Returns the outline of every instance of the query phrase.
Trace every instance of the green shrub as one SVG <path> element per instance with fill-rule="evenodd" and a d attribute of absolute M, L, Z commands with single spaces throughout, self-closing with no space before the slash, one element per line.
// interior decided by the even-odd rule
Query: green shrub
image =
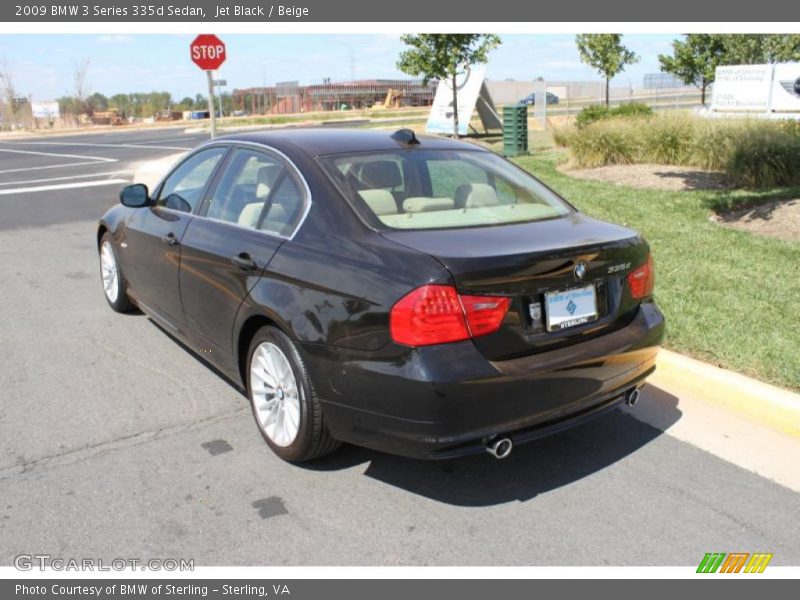
<path fill-rule="evenodd" d="M 647 104 L 633 102 L 618 105 L 614 107 L 607 107 L 604 105 L 593 105 L 583 108 L 576 117 L 575 124 L 577 128 L 582 129 L 594 122 L 606 119 L 618 117 L 628 118 L 645 117 L 649 117 L 654 114 L 652 109 Z"/>
<path fill-rule="evenodd" d="M 687 164 L 691 152 L 694 129 L 694 120 L 682 115 L 678 115 L 648 120 L 646 126 L 641 128 L 639 134 L 642 139 L 642 152 L 641 159 L 645 162 L 674 165 Z"/>
<path fill-rule="evenodd" d="M 783 186 L 800 185 L 800 136 L 782 131 L 778 128 L 769 127 L 761 130 L 753 130 L 750 135 L 742 139 L 740 144 L 735 148 L 727 165 L 726 170 L 730 177 L 740 186 L 754 188 L 765 188 Z"/>
<path fill-rule="evenodd" d="M 649 105 L 639 102 L 631 102 L 618 105 L 611 110 L 612 114 L 611 116 L 624 117 L 650 117 L 654 115 L 654 111 Z"/>
<path fill-rule="evenodd" d="M 560 148 L 565 148 L 570 146 L 574 135 L 576 134 L 575 127 L 566 126 L 564 127 L 557 127 L 553 129 L 553 139 L 556 146 Z"/>
<path fill-rule="evenodd" d="M 727 166 L 734 150 L 746 133 L 746 127 L 738 121 L 734 123 L 715 120 L 706 120 L 696 124 L 690 146 L 689 155 L 687 164 L 706 169 L 717 170 L 724 170 Z"/>
<path fill-rule="evenodd" d="M 570 147 L 574 166 L 588 168 L 614 164 L 631 164 L 635 162 L 639 153 L 637 141 L 632 129 L 617 120 L 595 122 L 591 127 L 587 127 L 572 136 Z"/>
<path fill-rule="evenodd" d="M 754 119 L 701 119 L 686 112 L 632 119 L 623 117 L 606 118 L 557 134 L 557 145 L 569 147 L 573 165 L 582 168 L 619 164 L 649 163 L 692 166 L 706 169 L 726 171 L 733 183 L 741 187 L 760 188 L 800 185 L 800 123 L 792 121 L 769 121 Z"/>
<path fill-rule="evenodd" d="M 578 129 L 582 129 L 592 123 L 609 117 L 610 109 L 604 105 L 592 105 L 584 108 L 577 114 L 575 121 L 575 125 Z"/>

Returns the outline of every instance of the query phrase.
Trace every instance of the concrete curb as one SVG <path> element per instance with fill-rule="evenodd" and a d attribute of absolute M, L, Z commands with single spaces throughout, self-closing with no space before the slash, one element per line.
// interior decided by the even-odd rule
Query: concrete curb
<path fill-rule="evenodd" d="M 772 428 L 800 438 L 800 395 L 750 378 L 740 374 L 713 366 L 671 351 L 662 349 L 659 353 L 656 372 L 648 379 L 649 382 L 679 397 L 683 394 L 687 394 L 710 401 L 760 422 Z"/>

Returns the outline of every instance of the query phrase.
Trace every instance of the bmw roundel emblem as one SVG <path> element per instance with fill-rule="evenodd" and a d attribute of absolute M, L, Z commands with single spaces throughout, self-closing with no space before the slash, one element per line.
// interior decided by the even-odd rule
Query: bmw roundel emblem
<path fill-rule="evenodd" d="M 583 261 L 579 261 L 575 266 L 573 272 L 576 280 L 582 280 L 586 274 L 588 269 L 587 264 Z"/>

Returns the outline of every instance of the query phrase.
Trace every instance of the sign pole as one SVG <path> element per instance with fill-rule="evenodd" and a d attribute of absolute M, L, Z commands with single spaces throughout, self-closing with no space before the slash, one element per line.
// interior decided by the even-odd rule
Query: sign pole
<path fill-rule="evenodd" d="M 207 70 L 208 90 L 208 106 L 210 117 L 210 136 L 212 139 L 216 137 L 216 118 L 214 104 L 214 87 L 212 74 L 212 70 Z"/>

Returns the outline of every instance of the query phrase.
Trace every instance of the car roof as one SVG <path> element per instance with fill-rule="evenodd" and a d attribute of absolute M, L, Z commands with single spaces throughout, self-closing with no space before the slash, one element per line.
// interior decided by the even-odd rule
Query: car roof
<path fill-rule="evenodd" d="M 396 131 L 357 129 L 317 126 L 312 127 L 298 127 L 236 133 L 217 138 L 217 140 L 263 144 L 285 152 L 293 147 L 313 156 L 359 152 L 394 150 L 401 148 L 412 148 L 442 150 L 486 150 L 474 144 L 439 136 L 415 135 L 420 145 L 410 145 L 393 137 Z"/>

